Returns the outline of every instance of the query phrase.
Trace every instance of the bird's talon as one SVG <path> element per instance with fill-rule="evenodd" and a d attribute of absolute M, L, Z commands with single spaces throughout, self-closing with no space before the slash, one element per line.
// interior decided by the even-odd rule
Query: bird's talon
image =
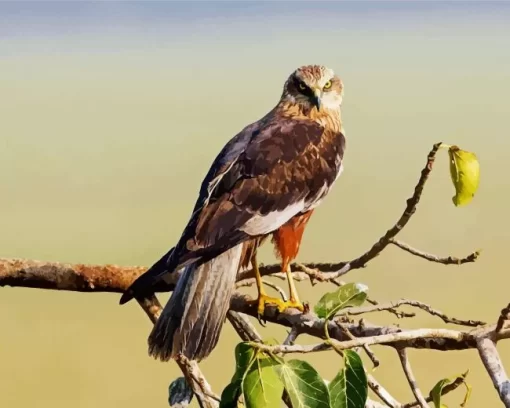
<path fill-rule="evenodd" d="M 266 320 L 265 320 L 263 315 L 258 314 L 257 317 L 259 324 L 264 327 L 266 326 Z"/>
<path fill-rule="evenodd" d="M 285 303 L 287 303 L 287 308 L 295 308 L 302 312 L 306 311 L 305 310 L 305 305 L 302 303 L 293 299 L 291 299 Z"/>

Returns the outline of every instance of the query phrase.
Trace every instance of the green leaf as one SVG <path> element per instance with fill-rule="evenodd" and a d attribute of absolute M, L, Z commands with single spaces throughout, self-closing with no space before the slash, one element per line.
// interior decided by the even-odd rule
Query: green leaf
<path fill-rule="evenodd" d="M 366 375 L 360 356 L 355 352 L 351 350 L 344 350 L 344 367 L 329 384 L 329 390 L 331 402 L 330 408 L 364 408 L 365 406 L 368 394 L 368 387 Z"/>
<path fill-rule="evenodd" d="M 246 343 L 240 343 L 235 347 L 236 370 L 233 376 L 230 384 L 226 386 L 222 393 L 221 397 L 220 408 L 229 408 L 237 406 L 238 399 L 241 394 L 243 381 L 255 358 L 256 354 L 255 349 Z"/>
<path fill-rule="evenodd" d="M 328 319 L 337 313 L 341 309 L 351 306 L 359 306 L 366 300 L 368 287 L 359 283 L 348 283 L 338 288 L 336 291 L 327 293 L 322 297 L 316 305 L 314 310 L 318 317 Z"/>
<path fill-rule="evenodd" d="M 471 152 L 462 150 L 457 146 L 449 146 L 450 170 L 451 178 L 457 194 L 451 198 L 455 206 L 462 206 L 467 204 L 471 201 L 479 186 L 480 168 L 479 163 L 475 154 Z"/>
<path fill-rule="evenodd" d="M 469 371 L 469 370 L 464 373 L 450 378 L 446 378 L 439 381 L 432 389 L 429 394 L 433 401 L 435 408 L 448 408 L 441 401 L 443 390 L 446 386 L 451 386 L 455 387 L 461 384 L 464 384 L 466 388 L 466 393 L 463 401 L 460 406 L 465 407 L 470 396 L 471 392 L 471 386 L 466 383 L 465 379 Z"/>
<path fill-rule="evenodd" d="M 281 400 L 284 388 L 277 372 L 278 362 L 263 353 L 257 353 L 257 357 L 252 364 L 245 377 L 242 384 L 245 406 L 249 408 L 269 408 L 273 407 L 278 408 L 281 406 Z"/>
<path fill-rule="evenodd" d="M 326 384 L 313 367 L 305 361 L 297 360 L 291 360 L 281 364 L 278 368 L 279 375 L 289 396 L 293 408 L 329 408 L 329 393 Z"/>

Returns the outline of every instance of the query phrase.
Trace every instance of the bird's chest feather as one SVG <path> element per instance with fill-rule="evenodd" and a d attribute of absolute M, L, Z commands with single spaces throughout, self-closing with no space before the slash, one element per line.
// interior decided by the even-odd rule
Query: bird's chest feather
<path fill-rule="evenodd" d="M 344 169 L 342 163 L 345 146 L 345 139 L 342 133 L 331 135 L 331 136 L 322 143 L 317 150 L 317 156 L 312 161 L 316 169 L 312 177 L 309 181 L 309 195 L 306 201 L 306 209 L 309 210 L 316 208 L 322 201 L 329 192 Z"/>

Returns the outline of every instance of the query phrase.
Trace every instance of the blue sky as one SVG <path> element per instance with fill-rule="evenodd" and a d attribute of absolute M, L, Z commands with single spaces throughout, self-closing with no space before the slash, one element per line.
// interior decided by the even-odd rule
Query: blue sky
<path fill-rule="evenodd" d="M 347 16 L 351 19 L 378 17 L 391 20 L 402 15 L 411 16 L 471 15 L 475 17 L 492 16 L 510 13 L 510 3 L 485 1 L 471 2 L 412 1 L 408 2 L 340 1 L 336 2 L 328 1 L 226 1 L 216 2 L 210 1 L 162 2 L 158 1 L 120 2 L 110 2 L 106 1 L 86 2 L 71 1 L 65 2 L 28 1 L 24 2 L 0 2 L 0 33 L 3 37 L 35 34 L 48 35 L 62 35 L 85 30 L 100 30 L 111 29 L 113 25 L 135 28 L 172 24 L 185 25 L 212 19 L 246 19 L 263 22 L 264 18 L 291 18 L 296 15 L 303 15 L 309 18 L 313 25 L 322 16 L 334 16 L 341 19 Z"/>

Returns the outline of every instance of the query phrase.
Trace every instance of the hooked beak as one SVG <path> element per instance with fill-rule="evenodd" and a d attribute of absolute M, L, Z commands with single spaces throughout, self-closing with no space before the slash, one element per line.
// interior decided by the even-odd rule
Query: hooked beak
<path fill-rule="evenodd" d="M 321 107 L 321 103 L 322 91 L 319 89 L 315 89 L 314 91 L 314 95 L 312 99 L 313 104 L 315 105 L 318 111 L 320 111 Z"/>

